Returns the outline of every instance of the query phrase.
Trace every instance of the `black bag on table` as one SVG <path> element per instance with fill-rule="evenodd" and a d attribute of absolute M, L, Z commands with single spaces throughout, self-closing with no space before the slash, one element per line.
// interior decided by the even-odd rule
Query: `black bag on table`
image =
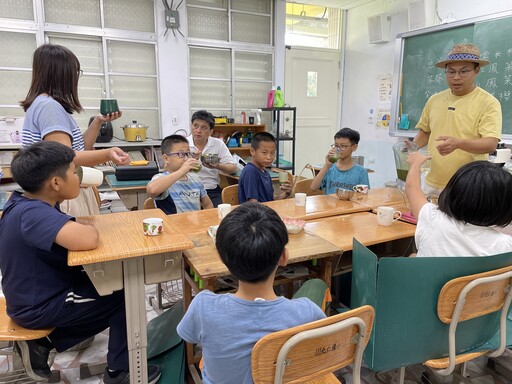
<path fill-rule="evenodd" d="M 155 161 L 151 161 L 146 165 L 140 165 L 136 166 L 132 165 L 118 166 L 116 167 L 115 176 L 118 181 L 144 180 L 151 180 L 152 177 L 159 172 L 158 166 Z"/>

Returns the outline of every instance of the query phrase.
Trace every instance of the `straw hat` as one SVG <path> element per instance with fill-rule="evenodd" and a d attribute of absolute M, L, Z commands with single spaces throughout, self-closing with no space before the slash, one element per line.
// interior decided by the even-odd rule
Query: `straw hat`
<path fill-rule="evenodd" d="M 447 64 L 451 63 L 462 62 L 473 62 L 479 64 L 480 66 L 484 66 L 489 64 L 489 60 L 481 60 L 479 49 L 475 45 L 471 44 L 456 44 L 449 53 L 445 60 L 442 60 L 434 65 L 439 68 L 444 68 Z"/>

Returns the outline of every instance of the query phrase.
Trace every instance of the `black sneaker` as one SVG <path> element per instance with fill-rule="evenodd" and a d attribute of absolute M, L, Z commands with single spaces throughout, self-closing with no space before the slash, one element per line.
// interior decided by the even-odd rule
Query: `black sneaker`
<path fill-rule="evenodd" d="M 51 375 L 51 371 L 48 365 L 48 359 L 51 348 L 46 347 L 36 340 L 29 340 L 25 341 L 16 341 L 14 344 L 17 351 L 21 358 L 27 374 L 32 380 L 39 381 L 47 381 Z"/>
<path fill-rule="evenodd" d="M 103 379 L 104 384 L 123 384 L 131 382 L 130 381 L 129 371 L 121 371 L 123 370 L 111 372 L 106 367 Z M 161 375 L 160 369 L 158 365 L 148 365 L 148 384 L 152 384 L 156 383 L 159 379 Z"/>

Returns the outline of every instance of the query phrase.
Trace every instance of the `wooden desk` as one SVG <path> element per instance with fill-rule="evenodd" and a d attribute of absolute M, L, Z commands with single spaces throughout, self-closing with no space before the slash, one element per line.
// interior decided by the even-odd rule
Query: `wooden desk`
<path fill-rule="evenodd" d="M 124 287 L 125 303 L 126 308 L 130 379 L 131 384 L 147 383 L 147 344 L 145 294 L 144 284 L 150 284 L 167 281 L 175 277 L 177 271 L 181 275 L 180 263 L 182 250 L 190 248 L 194 245 L 177 227 L 173 225 L 165 214 L 159 209 L 154 209 L 83 217 L 82 219 L 95 226 L 99 233 L 99 245 L 96 249 L 88 251 L 68 251 L 68 265 L 73 266 L 82 265 L 101 296 L 109 294 Z M 164 219 L 163 232 L 160 236 L 144 236 L 142 228 L 142 220 L 150 217 L 158 217 Z"/>
<path fill-rule="evenodd" d="M 377 224 L 377 218 L 376 214 L 368 212 L 359 212 L 353 214 L 319 219 L 306 222 L 305 229 L 306 232 L 319 236 L 331 242 L 341 248 L 344 252 L 352 250 L 353 238 L 356 238 L 360 242 L 366 246 L 383 243 L 404 238 L 413 237 L 417 226 L 401 221 L 396 221 L 390 226 L 382 226 Z"/>
<path fill-rule="evenodd" d="M 356 194 L 352 200 L 353 201 L 359 204 L 371 207 L 371 209 L 375 209 L 379 206 L 392 206 L 396 208 L 406 206 L 407 201 L 405 195 L 397 188 L 387 187 L 383 187 L 385 188 L 369 189 L 367 194 Z"/>
<path fill-rule="evenodd" d="M 305 220 L 311 220 L 325 217 L 334 216 L 358 212 L 370 211 L 372 209 L 366 204 L 361 204 L 356 201 L 340 201 L 336 195 L 318 195 L 314 196 L 307 196 L 306 207 L 295 206 L 295 202 L 293 198 L 289 199 L 279 200 L 263 203 L 273 209 L 283 218 L 291 218 Z"/>
<path fill-rule="evenodd" d="M 134 209 L 142 210 L 144 207 L 144 202 L 148 197 L 146 191 L 146 187 L 150 180 L 120 181 L 116 179 L 115 175 L 106 175 L 105 178 L 108 184 L 112 190 L 118 193 L 123 203 L 128 210 L 136 210 Z"/>
<path fill-rule="evenodd" d="M 218 209 L 216 208 L 194 211 L 180 213 L 169 215 L 168 218 L 174 226 L 183 230 L 188 236 L 196 234 L 207 234 L 208 227 L 211 226 L 220 224 L 220 221 L 218 217 Z M 235 208 L 236 206 L 231 207 Z"/>

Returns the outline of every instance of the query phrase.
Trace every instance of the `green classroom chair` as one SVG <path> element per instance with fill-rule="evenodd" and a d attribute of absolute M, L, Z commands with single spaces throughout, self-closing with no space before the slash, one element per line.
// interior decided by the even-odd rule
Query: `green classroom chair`
<path fill-rule="evenodd" d="M 375 310 L 374 329 L 364 355 L 365 362 L 372 371 L 386 371 L 409 366 L 448 355 L 448 343 L 449 325 L 439 320 L 437 312 L 438 297 L 443 286 L 449 281 L 456 278 L 506 267 L 512 264 L 512 253 L 482 257 L 439 257 L 429 258 L 385 257 L 380 258 L 354 238 L 353 247 L 353 262 L 351 304 L 352 308 L 370 304 Z M 499 345 L 499 311 L 458 324 L 457 331 L 457 353 L 473 350 L 497 349 Z M 512 345 L 512 314 L 508 312 L 507 345 Z"/>

